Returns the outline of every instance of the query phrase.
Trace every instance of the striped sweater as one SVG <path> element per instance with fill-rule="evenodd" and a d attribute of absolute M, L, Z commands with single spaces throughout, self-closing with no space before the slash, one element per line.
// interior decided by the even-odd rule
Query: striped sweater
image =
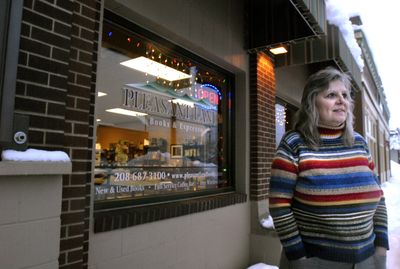
<path fill-rule="evenodd" d="M 354 146 L 349 147 L 345 146 L 341 137 L 343 131 L 324 129 L 320 128 L 321 138 L 321 145 L 318 149 L 314 150 L 307 146 L 297 132 L 289 132 L 283 137 L 272 164 L 269 205 L 270 213 L 273 218 L 275 227 L 288 259 L 293 260 L 303 257 L 317 257 L 328 260 L 351 263 L 357 263 L 373 255 L 376 246 L 381 246 L 388 249 L 387 218 L 385 202 L 382 191 L 373 172 L 374 166 L 366 143 L 363 137 L 356 133 Z"/>

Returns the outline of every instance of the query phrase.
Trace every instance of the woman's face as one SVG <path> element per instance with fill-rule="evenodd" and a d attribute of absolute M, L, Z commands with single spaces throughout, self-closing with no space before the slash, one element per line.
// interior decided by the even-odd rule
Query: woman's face
<path fill-rule="evenodd" d="M 346 88 L 344 83 L 338 80 L 330 82 L 328 89 L 319 93 L 316 98 L 316 107 L 319 114 L 319 123 L 323 125 L 335 127 L 339 126 L 346 121 L 350 104 L 350 93 Z"/>

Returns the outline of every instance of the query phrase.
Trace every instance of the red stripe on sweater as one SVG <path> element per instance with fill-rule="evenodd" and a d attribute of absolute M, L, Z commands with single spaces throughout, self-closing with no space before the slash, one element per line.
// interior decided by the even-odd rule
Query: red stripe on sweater
<path fill-rule="evenodd" d="M 271 167 L 273 168 L 271 169 L 278 169 L 294 173 L 297 173 L 297 167 L 290 162 L 282 159 L 274 159 Z"/>
<path fill-rule="evenodd" d="M 323 160 L 312 160 L 302 161 L 299 166 L 299 169 L 302 171 L 311 169 L 328 168 L 341 168 L 357 166 L 369 166 L 368 159 L 361 157 L 357 157 L 355 158 L 345 159 L 341 159 L 333 160 L 335 159 Z"/>
<path fill-rule="evenodd" d="M 373 161 L 372 160 L 369 164 L 369 168 L 373 171 L 375 167 L 375 165 Z"/>
<path fill-rule="evenodd" d="M 291 203 L 291 200 L 293 199 L 281 198 L 269 198 L 269 203 L 272 204 L 278 204 L 287 203 Z"/>

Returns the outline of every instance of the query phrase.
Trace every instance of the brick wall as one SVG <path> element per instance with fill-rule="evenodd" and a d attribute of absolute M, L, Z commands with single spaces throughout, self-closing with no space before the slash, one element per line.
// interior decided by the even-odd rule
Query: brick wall
<path fill-rule="evenodd" d="M 91 168 L 93 133 L 93 123 L 97 53 L 100 6 L 100 1 L 92 0 L 25 0 L 24 5 L 16 92 L 15 109 L 17 113 L 29 115 L 30 119 L 29 130 L 29 147 L 53 150 L 62 150 L 68 153 L 72 161 L 72 174 L 63 177 L 63 198 L 62 205 L 60 255 L 59 260 L 60 268 L 86 268 L 88 247 Z"/>
<path fill-rule="evenodd" d="M 275 153 L 275 97 L 276 93 L 275 86 L 275 76 L 273 59 L 264 53 L 261 52 L 250 55 L 250 144 L 250 200 L 262 200 L 267 198 L 269 185 L 271 161 Z"/>

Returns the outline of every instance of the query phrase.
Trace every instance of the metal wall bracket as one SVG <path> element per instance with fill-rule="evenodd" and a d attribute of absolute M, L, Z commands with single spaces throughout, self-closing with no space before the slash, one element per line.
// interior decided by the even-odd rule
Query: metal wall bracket
<path fill-rule="evenodd" d="M 21 151 L 26 150 L 29 139 L 28 133 L 29 125 L 29 116 L 15 113 L 17 114 L 14 114 L 13 127 L 13 136 L 12 134 L 13 139 L 9 148 L 10 148 Z"/>

